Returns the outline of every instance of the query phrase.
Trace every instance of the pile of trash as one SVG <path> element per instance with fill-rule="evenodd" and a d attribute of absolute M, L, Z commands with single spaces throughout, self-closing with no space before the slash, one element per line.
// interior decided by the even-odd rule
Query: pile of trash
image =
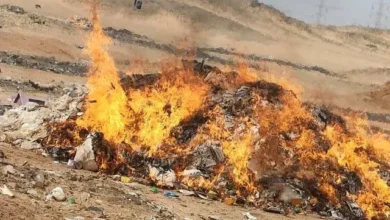
<path fill-rule="evenodd" d="M 41 148 L 40 141 L 48 135 L 46 125 L 49 122 L 58 122 L 65 121 L 73 117 L 77 117 L 77 115 L 82 109 L 83 102 L 87 91 L 86 87 L 79 85 L 75 85 L 63 89 L 63 95 L 57 99 L 49 100 L 29 100 L 14 108 L 5 110 L 3 115 L 0 116 L 0 141 L 8 143 L 15 146 L 19 146 L 24 149 L 32 149 Z M 18 104 L 17 99 L 15 103 Z"/>
<path fill-rule="evenodd" d="M 135 147 L 129 142 L 116 143 L 106 140 L 102 132 L 78 126 L 77 119 L 83 115 L 86 91 L 85 87 L 74 87 L 65 90 L 66 94 L 55 100 L 49 101 L 43 105 L 30 102 L 17 108 L 8 110 L 0 119 L 1 130 L 0 140 L 27 149 L 42 148 L 55 159 L 67 162 L 68 166 L 75 169 L 83 169 L 127 176 L 131 179 L 166 188 L 174 188 L 186 190 L 201 198 L 220 200 L 227 204 L 250 205 L 262 208 L 266 211 L 283 214 L 315 212 L 323 216 L 338 218 L 359 219 L 364 217 L 363 212 L 357 203 L 350 199 L 350 195 L 357 195 L 362 189 L 362 183 L 357 172 L 343 169 L 331 161 L 311 161 L 310 151 L 325 155 L 331 147 L 329 141 L 323 134 L 327 126 L 337 126 L 346 130 L 345 120 L 327 110 L 307 104 L 301 108 L 293 109 L 298 99 L 295 94 L 279 85 L 261 80 L 243 80 L 241 75 L 234 71 L 224 72 L 203 62 L 182 60 L 182 68 L 201 77 L 210 88 L 202 107 L 189 117 L 185 118 L 171 130 L 169 142 L 161 143 L 156 153 L 150 153 L 150 146 Z M 158 88 L 164 74 L 126 75 L 121 81 L 121 85 L 125 91 L 142 91 L 147 88 Z M 323 180 L 316 179 L 313 172 L 323 179 L 328 173 L 337 172 L 341 179 L 333 186 L 335 199 L 321 189 L 321 184 L 329 184 Z M 305 134 L 305 128 L 314 134 L 313 148 L 305 150 L 298 146 Z M 286 124 L 272 124 L 276 117 L 286 117 Z M 161 111 L 172 114 L 168 102 Z M 287 114 L 304 114 L 305 116 L 291 117 Z"/>

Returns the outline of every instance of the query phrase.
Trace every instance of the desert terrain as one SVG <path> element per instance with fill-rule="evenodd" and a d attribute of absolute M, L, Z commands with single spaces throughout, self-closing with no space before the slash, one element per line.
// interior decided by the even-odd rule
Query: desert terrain
<path fill-rule="evenodd" d="M 102 0 L 99 12 L 104 32 L 113 40 L 108 50 L 121 74 L 137 71 L 136 60 L 147 60 L 151 72 L 158 71 L 158 64 L 163 60 L 190 54 L 199 61 L 205 59 L 207 64 L 228 70 L 236 70 L 240 63 L 246 63 L 259 77 L 270 81 L 287 83 L 304 101 L 320 106 L 325 106 L 339 113 L 351 112 L 366 113 L 372 129 L 390 133 L 390 66 L 390 47 L 390 31 L 357 27 L 334 27 L 309 25 L 289 17 L 268 6 L 250 1 L 224 0 L 171 0 L 167 1 L 145 0 L 141 10 L 134 9 L 133 1 L 115 0 Z M 0 186 L 6 185 L 15 193 L 14 197 L 0 195 L 0 219 L 203 219 L 247 219 L 242 213 L 248 212 L 260 219 L 318 219 L 319 215 L 299 213 L 286 216 L 267 212 L 248 206 L 229 206 L 220 201 L 211 201 L 182 195 L 177 199 L 150 192 L 150 186 L 138 183 L 123 183 L 118 176 L 72 169 L 61 163 L 56 163 L 40 149 L 24 149 L 0 142 L 0 151 L 7 157 L 0 165 L 1 170 L 10 165 L 14 167 L 14 171 L 0 174 Z M 90 59 L 84 50 L 90 26 L 90 2 L 86 0 L 0 0 L 0 107 L 0 111 L 14 105 L 13 99 L 19 93 L 50 100 L 60 96 L 62 88 L 76 84 L 86 84 Z M 75 205 L 68 202 L 46 201 L 45 197 L 53 188 L 61 186 L 68 196 L 74 197 Z M 37 187 L 35 177 L 41 173 L 45 177 L 45 186 Z"/>

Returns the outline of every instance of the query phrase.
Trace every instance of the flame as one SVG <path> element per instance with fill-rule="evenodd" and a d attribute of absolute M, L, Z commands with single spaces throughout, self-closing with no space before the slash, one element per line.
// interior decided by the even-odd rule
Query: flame
<path fill-rule="evenodd" d="M 93 28 L 87 42 L 87 48 L 86 52 L 90 57 L 92 61 L 92 64 L 89 71 L 87 84 L 89 91 L 86 104 L 86 110 L 84 115 L 76 122 L 79 126 L 102 132 L 107 140 L 119 143 L 127 138 L 125 133 L 126 127 L 127 97 L 119 82 L 119 76 L 113 60 L 108 53 L 106 48 L 110 43 L 110 39 L 106 37 L 100 24 L 97 12 L 96 4 L 93 5 L 92 16 Z"/>
<path fill-rule="evenodd" d="M 86 112 L 77 122 L 78 126 L 102 132 L 107 140 L 118 144 L 124 142 L 133 145 L 134 148 L 138 149 L 142 146 L 146 146 L 150 147 L 149 154 L 156 154 L 159 146 L 163 144 L 175 144 L 173 139 L 169 139 L 171 129 L 178 125 L 181 121 L 191 115 L 201 107 L 208 91 L 208 87 L 199 76 L 196 76 L 191 70 L 184 70 L 176 71 L 173 67 L 177 65 L 174 61 L 161 63 L 161 79 L 158 84 L 139 89 L 130 89 L 127 94 L 121 86 L 117 70 L 113 60 L 108 53 L 106 48 L 110 42 L 109 38 L 105 36 L 99 21 L 96 6 L 92 11 L 93 28 L 87 42 L 87 54 L 91 57 L 92 63 L 87 84 L 89 92 L 86 104 Z M 133 65 L 131 71 L 139 71 L 140 69 Z M 140 61 L 135 63 L 143 67 L 145 62 Z"/>
<path fill-rule="evenodd" d="M 190 116 L 202 107 L 209 89 L 202 79 L 189 70 L 170 70 L 163 66 L 160 80 L 157 84 L 141 89 L 132 89 L 128 91 L 129 105 L 131 109 L 130 117 L 136 119 L 131 123 L 131 127 L 128 131 L 136 137 L 136 143 L 142 145 L 151 147 L 149 153 L 153 154 L 157 153 L 159 145 L 164 143 L 175 144 L 173 139 L 169 139 L 171 130 L 175 127 L 184 119 Z"/>
<path fill-rule="evenodd" d="M 139 150 L 153 157 L 187 156 L 200 144 L 212 140 L 218 142 L 226 159 L 214 168 L 212 175 L 195 178 L 182 176 L 184 163 L 176 167 L 175 173 L 178 181 L 192 188 L 204 190 L 216 190 L 222 195 L 227 192 L 219 184 L 220 178 L 226 178 L 233 183 L 237 195 L 249 198 L 262 188 L 256 185 L 255 177 L 274 172 L 291 177 L 296 177 L 314 182 L 313 187 L 334 205 L 340 204 L 344 199 L 356 200 L 368 219 L 390 212 L 390 191 L 386 181 L 378 175 L 381 169 L 390 167 L 390 142 L 383 134 L 370 131 L 367 120 L 353 115 L 345 118 L 348 123 L 330 121 L 321 124 L 301 101 L 299 97 L 300 88 L 283 79 L 279 79 L 267 73 L 258 74 L 249 69 L 247 64 L 239 63 L 237 67 L 240 74 L 230 83 L 230 78 L 217 71 L 213 71 L 214 76 L 220 74 L 217 81 L 208 84 L 206 78 L 211 79 L 210 75 L 204 78 L 194 70 L 186 68 L 176 59 L 161 62 L 158 81 L 136 88 L 123 88 L 120 82 L 117 69 L 107 50 L 110 41 L 104 34 L 98 18 L 96 8 L 92 12 L 93 28 L 87 42 L 87 54 L 91 57 L 92 63 L 88 78 L 89 93 L 86 102 L 86 110 L 83 116 L 77 120 L 74 137 L 69 137 L 69 126 L 65 124 L 54 125 L 53 136 L 48 142 L 62 144 L 78 144 L 85 135 L 85 130 L 101 132 L 114 152 L 109 156 L 107 152 L 97 156 L 102 170 L 108 170 L 133 161 L 125 156 Z M 232 116 L 218 104 L 212 105 L 209 97 L 219 92 L 235 92 L 241 84 L 249 88 L 249 96 L 245 114 L 236 113 Z M 206 122 L 198 127 L 195 136 L 189 143 L 179 143 L 172 135 L 172 131 L 184 121 L 192 118 L 198 111 L 207 116 Z M 348 171 L 355 173 L 360 177 L 362 185 L 353 197 L 339 186 Z M 146 61 L 133 63 L 129 76 L 133 77 L 144 69 Z M 212 87 L 225 79 L 229 81 L 226 87 Z M 316 174 L 308 177 L 299 177 L 299 171 Z M 65 137 L 61 143 L 55 139 Z M 127 169 L 137 170 L 127 164 Z M 228 119 L 234 116 L 233 120 Z"/>
<path fill-rule="evenodd" d="M 388 152 L 383 144 L 389 144 L 388 140 L 383 140 L 383 134 L 371 135 L 366 130 L 367 121 L 364 119 L 354 117 L 350 117 L 348 121 L 352 124 L 355 133 L 351 135 L 346 134 L 338 127 L 331 126 L 327 128 L 326 135 L 332 143 L 333 147 L 329 150 L 328 155 L 335 157 L 339 165 L 353 171 L 357 172 L 362 179 L 364 190 L 358 195 L 357 202 L 369 218 L 370 218 L 389 211 L 389 207 L 385 203 L 390 203 L 390 189 L 386 182 L 379 176 L 379 164 L 369 158 L 371 152 L 375 155 L 380 155 L 377 153 L 385 153 L 376 160 L 386 159 L 386 155 Z M 390 146 L 390 145 L 387 145 L 387 150 Z"/>

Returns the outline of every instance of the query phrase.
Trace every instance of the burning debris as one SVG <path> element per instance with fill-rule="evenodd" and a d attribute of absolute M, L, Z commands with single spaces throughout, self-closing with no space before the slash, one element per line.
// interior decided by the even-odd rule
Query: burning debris
<path fill-rule="evenodd" d="M 162 63 L 160 74 L 132 74 L 120 79 L 114 63 L 104 47 L 111 41 L 105 36 L 94 9 L 92 30 L 87 46 L 87 52 L 92 59 L 87 86 L 89 90 L 87 96 L 83 88 L 75 88 L 59 99 L 42 106 L 32 103 L 9 110 L 0 118 L 2 140 L 16 145 L 27 143 L 39 144 L 57 160 L 67 161 L 70 167 L 121 175 L 145 180 L 152 184 L 168 188 L 182 188 L 206 199 L 221 199 L 227 204 L 246 204 L 262 208 L 266 211 L 282 214 L 316 212 L 322 215 L 341 219 L 386 218 L 390 211 L 390 193 L 386 175 L 390 153 L 390 143 L 383 135 L 370 132 L 364 120 L 351 116 L 344 119 L 326 110 L 301 103 L 297 95 L 277 84 L 258 79 L 249 69 L 242 65 L 237 72 L 224 72 L 203 62 L 178 60 Z M 246 218 L 255 219 L 247 213 Z"/>

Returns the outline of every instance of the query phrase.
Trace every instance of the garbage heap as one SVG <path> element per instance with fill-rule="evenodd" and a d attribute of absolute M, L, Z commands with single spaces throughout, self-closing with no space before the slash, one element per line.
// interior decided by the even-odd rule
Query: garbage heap
<path fill-rule="evenodd" d="M 29 149 L 41 147 L 55 159 L 67 162 L 70 167 L 127 176 L 132 180 L 167 188 L 185 189 L 204 199 L 220 200 L 230 205 L 248 205 L 262 208 L 266 211 L 284 214 L 312 212 L 341 219 L 386 218 L 389 202 L 387 181 L 389 177 L 387 160 L 388 151 L 386 147 L 389 142 L 380 134 L 367 133 L 364 121 L 352 116 L 342 118 L 325 109 L 299 102 L 297 95 L 277 84 L 252 78 L 245 72 L 225 72 L 201 62 L 185 60 L 174 68 L 166 68 L 159 74 L 128 75 L 120 80 L 120 89 L 112 84 L 112 90 L 123 89 L 127 95 L 127 112 L 121 112 L 125 129 L 114 138 L 107 138 L 106 133 L 96 129 L 94 122 L 86 125 L 87 120 L 95 120 L 88 117 L 88 109 L 94 112 L 94 105 L 101 112 L 98 100 L 92 100 L 83 88 L 74 88 L 58 99 L 44 106 L 29 103 L 18 108 L 9 110 L 1 117 L 1 141 L 11 143 Z"/>
<path fill-rule="evenodd" d="M 26 102 L 20 103 L 17 105 L 7 107 L 0 116 L 0 142 L 5 142 L 22 148 L 28 150 L 41 148 L 40 141 L 48 135 L 46 125 L 49 122 L 61 122 L 73 117 L 76 117 L 78 112 L 81 111 L 87 90 L 85 86 L 76 84 L 60 89 L 63 91 L 58 91 L 54 98 L 47 100 L 30 100 L 26 99 Z"/>

